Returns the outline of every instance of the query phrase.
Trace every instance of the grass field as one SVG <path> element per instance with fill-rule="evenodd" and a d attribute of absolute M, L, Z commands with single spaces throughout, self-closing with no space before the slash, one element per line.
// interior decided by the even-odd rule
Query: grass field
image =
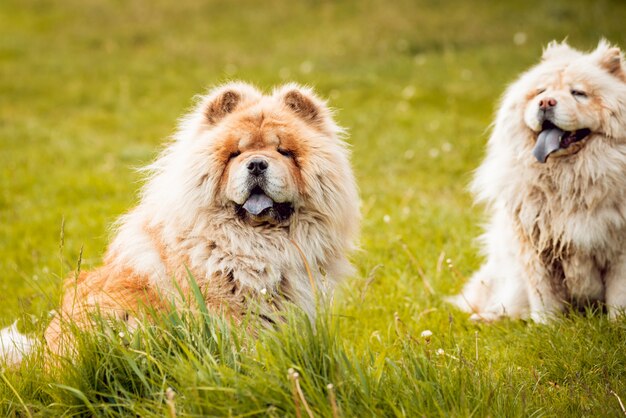
<path fill-rule="evenodd" d="M 315 331 L 295 313 L 286 327 L 264 333 L 256 340 L 245 339 L 216 319 L 164 318 L 161 331 L 149 328 L 130 339 L 114 333 L 84 338 L 83 358 L 54 372 L 43 372 L 40 358 L 33 357 L 16 370 L 0 370 L 0 415 L 171 416 L 308 416 L 307 407 L 316 416 L 623 416 L 620 399 L 626 403 L 626 320 L 610 322 L 600 314 L 569 315 L 548 326 L 506 321 L 491 325 L 475 324 L 443 303 L 441 296 L 455 292 L 482 261 L 474 242 L 484 218 L 465 188 L 481 159 L 493 111 L 504 86 L 539 58 L 543 44 L 567 37 L 574 46 L 590 50 L 602 36 L 626 48 L 626 4 L 620 1 L 380 1 L 209 1 L 3 0 L 0 4 L 0 327 L 20 318 L 20 328 L 40 332 L 50 310 L 56 308 L 62 278 L 75 269 L 82 248 L 82 269 L 97 266 L 106 247 L 109 225 L 135 202 L 141 176 L 134 170 L 152 160 L 195 94 L 228 79 L 244 79 L 266 89 L 289 80 L 311 85 L 337 109 L 339 122 L 348 129 L 363 203 L 362 251 L 353 256 L 359 273 L 339 289 L 331 314 L 321 313 Z M 299 395 L 288 369 L 298 371 Z M 420 336 L 429 329 L 433 337 Z"/>

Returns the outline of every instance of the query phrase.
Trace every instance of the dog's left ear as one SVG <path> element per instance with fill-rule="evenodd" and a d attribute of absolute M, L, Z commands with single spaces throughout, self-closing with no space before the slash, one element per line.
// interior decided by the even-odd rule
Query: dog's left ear
<path fill-rule="evenodd" d="M 621 50 L 617 47 L 612 46 L 604 39 L 600 41 L 600 42 L 594 54 L 597 55 L 600 66 L 611 74 L 616 76 L 625 81 L 626 81 L 626 75 L 624 69 L 624 58 Z"/>
<path fill-rule="evenodd" d="M 316 96 L 312 89 L 292 83 L 279 88 L 274 92 L 274 96 L 279 98 L 286 107 L 307 123 L 321 130 L 325 131 L 335 125 L 332 119 L 332 114 L 324 101 Z"/>

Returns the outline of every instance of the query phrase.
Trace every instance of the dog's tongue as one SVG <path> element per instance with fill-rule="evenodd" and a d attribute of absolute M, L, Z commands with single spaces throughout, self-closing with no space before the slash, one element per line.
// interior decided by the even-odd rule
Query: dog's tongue
<path fill-rule="evenodd" d="M 561 148 L 560 139 L 565 132 L 557 128 L 550 129 L 547 129 L 541 132 L 538 136 L 536 144 L 533 150 L 533 154 L 540 163 L 545 163 L 549 155 Z"/>
<path fill-rule="evenodd" d="M 274 202 L 266 195 L 262 193 L 257 193 L 255 194 L 251 194 L 244 204 L 243 203 L 243 208 L 249 213 L 255 216 L 261 214 L 265 210 L 272 207 Z"/>

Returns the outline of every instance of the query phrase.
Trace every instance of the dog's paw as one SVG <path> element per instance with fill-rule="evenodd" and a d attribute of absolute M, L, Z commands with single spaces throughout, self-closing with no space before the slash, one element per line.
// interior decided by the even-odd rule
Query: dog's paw
<path fill-rule="evenodd" d="M 469 319 L 472 321 L 477 322 L 487 323 L 494 322 L 503 318 L 503 315 L 499 313 L 495 312 L 476 312 L 471 315 Z"/>
<path fill-rule="evenodd" d="M 444 297 L 444 301 L 449 304 L 454 306 L 462 311 L 470 313 L 476 310 L 471 306 L 466 297 L 462 294 L 457 294 L 459 295 L 455 295 Z"/>
<path fill-rule="evenodd" d="M 549 324 L 551 315 L 547 312 L 539 311 L 534 311 L 530 313 L 530 317 L 533 321 L 534 322 L 538 324 Z"/>
<path fill-rule="evenodd" d="M 615 321 L 626 318 L 626 309 L 623 307 L 608 306 L 608 316 L 611 321 Z"/>

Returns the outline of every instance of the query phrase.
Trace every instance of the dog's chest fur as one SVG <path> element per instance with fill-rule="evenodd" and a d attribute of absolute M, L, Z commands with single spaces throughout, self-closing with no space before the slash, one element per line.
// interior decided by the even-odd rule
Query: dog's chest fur
<path fill-rule="evenodd" d="M 617 259 L 622 250 L 626 233 L 626 208 L 622 207 L 623 192 L 613 184 L 611 175 L 592 182 L 584 173 L 574 171 L 553 173 L 544 171 L 526 178 L 526 192 L 511 199 L 510 209 L 523 247 L 537 255 L 543 269 L 543 276 L 548 278 L 555 293 L 568 300 L 603 300 L 604 276 L 612 261 Z"/>
<path fill-rule="evenodd" d="M 186 267 L 199 285 L 217 300 L 231 300 L 238 304 L 242 297 L 258 300 L 271 300 L 276 303 L 289 302 L 294 303 L 313 316 L 315 305 L 315 287 L 323 288 L 327 285 L 331 287 L 334 283 L 325 283 L 325 273 L 338 274 L 336 262 L 328 262 L 336 254 L 331 246 L 311 246 L 310 242 L 328 243 L 328 233 L 324 223 L 319 221 L 313 222 L 301 214 L 295 214 L 291 227 L 260 226 L 255 228 L 247 225 L 228 214 L 216 213 L 204 220 L 198 220 L 191 229 L 180 233 L 181 227 L 164 227 L 158 235 L 165 238 L 166 243 L 160 257 L 166 265 L 167 277 L 173 276 L 184 281 L 187 274 Z M 308 276 L 307 267 L 312 273 L 312 277 Z"/>

